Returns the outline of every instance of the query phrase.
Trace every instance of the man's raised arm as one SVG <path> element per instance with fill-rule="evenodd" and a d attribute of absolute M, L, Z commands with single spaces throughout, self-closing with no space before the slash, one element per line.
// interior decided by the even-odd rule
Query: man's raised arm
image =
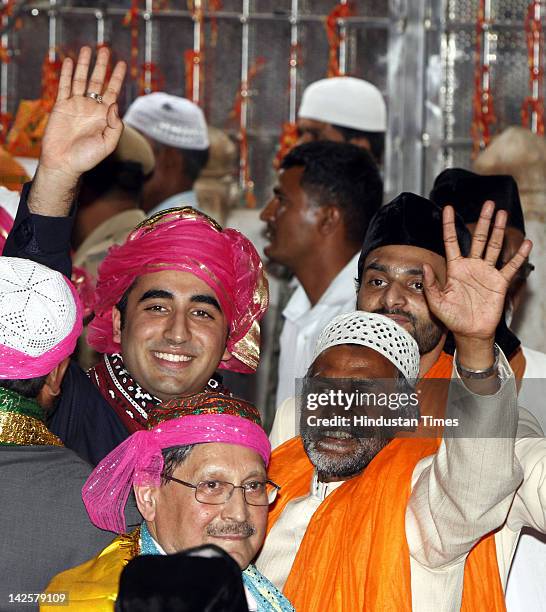
<path fill-rule="evenodd" d="M 70 241 L 74 216 L 73 205 L 81 175 L 94 167 L 114 151 L 123 130 L 123 124 L 118 113 L 117 99 L 125 76 L 126 66 L 124 62 L 117 63 L 106 87 L 105 82 L 110 50 L 103 48 L 99 50 L 95 66 L 89 80 L 88 75 L 92 52 L 90 47 L 83 47 L 80 51 L 75 70 L 72 59 L 66 58 L 63 63 L 56 102 L 52 110 L 43 139 L 41 156 L 33 183 L 25 186 L 13 228 L 5 245 L 4 255 L 23 257 L 42 263 L 69 276 L 71 272 Z"/>

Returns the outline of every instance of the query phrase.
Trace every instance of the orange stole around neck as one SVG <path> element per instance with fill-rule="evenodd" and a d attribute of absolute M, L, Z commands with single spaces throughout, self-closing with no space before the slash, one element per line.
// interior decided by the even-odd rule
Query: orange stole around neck
<path fill-rule="evenodd" d="M 310 521 L 284 588 L 284 593 L 299 612 L 351 611 L 411 612 L 411 584 L 409 551 L 405 534 L 405 512 L 411 490 L 411 478 L 416 464 L 423 458 L 436 452 L 439 443 L 438 439 L 395 439 L 376 456 L 362 474 L 346 482 L 324 500 Z M 477 544 L 466 561 L 462 608 L 463 612 L 488 612 L 505 611 L 504 597 L 497 564 L 494 536 L 490 535 Z M 268 476 L 282 487 L 278 498 L 269 515 L 268 532 L 290 501 L 308 494 L 314 469 L 305 452 L 299 436 L 288 441 L 273 452 Z M 444 353 L 429 372 L 431 378 L 450 377 L 453 359 Z"/>

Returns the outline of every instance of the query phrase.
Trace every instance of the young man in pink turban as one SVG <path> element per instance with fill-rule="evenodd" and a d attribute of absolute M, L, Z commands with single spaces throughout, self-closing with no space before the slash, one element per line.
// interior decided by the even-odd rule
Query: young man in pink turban
<path fill-rule="evenodd" d="M 66 592 L 70 610 L 112 611 L 118 592 L 120 574 L 127 563 L 140 554 L 168 555 L 201 545 L 216 544 L 235 559 L 242 571 L 249 610 L 263 612 L 293 612 L 293 606 L 251 563 L 264 541 L 269 505 L 274 501 L 279 487 L 267 479 L 267 468 L 270 457 L 270 445 L 255 407 L 247 402 L 216 393 L 202 393 L 189 398 L 171 401 L 151 415 L 149 423 L 154 428 L 135 432 L 97 466 L 82 489 L 82 495 L 92 522 L 98 527 L 122 534 L 95 558 L 54 578 L 48 587 L 48 592 Z M 144 521 L 137 529 L 127 534 L 123 512 L 131 488 Z"/>
<path fill-rule="evenodd" d="M 256 370 L 259 357 L 259 335 L 257 323 L 267 309 L 268 289 L 259 256 L 250 242 L 236 230 L 223 229 L 207 216 L 189 207 L 168 210 L 141 223 L 122 245 L 113 247 L 99 269 L 93 319 L 89 326 L 89 343 L 105 357 L 87 376 L 73 362 L 69 368 L 58 406 L 49 426 L 71 448 L 95 464 L 133 431 L 145 427 L 149 410 L 161 402 L 219 387 L 215 380 L 210 380 L 217 368 L 246 373 Z M 63 63 L 57 100 L 44 137 L 39 167 L 31 187 L 25 187 L 14 227 L 6 244 L 6 254 L 30 258 L 70 276 L 69 240 L 73 222 L 72 204 L 81 174 L 103 160 L 116 146 L 123 129 L 116 102 L 124 78 L 125 64 L 121 62 L 115 66 L 109 82 L 105 84 L 109 51 L 100 49 L 93 72 L 88 82 L 91 48 L 83 47 L 75 69 L 70 58 Z"/>

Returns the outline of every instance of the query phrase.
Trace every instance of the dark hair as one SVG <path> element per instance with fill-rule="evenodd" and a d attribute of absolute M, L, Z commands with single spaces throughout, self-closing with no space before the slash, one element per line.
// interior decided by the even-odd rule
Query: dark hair
<path fill-rule="evenodd" d="M 8 380 L 6 379 L 0 380 L 0 387 L 7 389 L 29 399 L 36 399 L 39 393 L 43 387 L 47 378 L 47 374 L 42 376 L 29 379 L 16 379 Z"/>
<path fill-rule="evenodd" d="M 289 152 L 281 162 L 281 170 L 303 165 L 304 169 L 300 182 L 301 186 L 320 205 L 333 204 L 339 207 L 343 213 L 348 241 L 360 246 L 363 241 L 369 222 L 381 205 L 383 196 L 383 184 L 378 169 L 369 152 L 362 148 L 352 144 L 327 141 L 318 141 L 300 145 Z"/>
<path fill-rule="evenodd" d="M 145 178 L 141 163 L 130 161 L 121 161 L 117 160 L 111 155 L 92 169 L 84 173 L 82 177 L 82 194 L 80 198 L 82 207 L 105 194 L 115 191 L 120 191 L 130 196 L 136 201 L 140 199 Z"/>
<path fill-rule="evenodd" d="M 332 128 L 338 131 L 343 137 L 344 141 L 349 143 L 354 139 L 365 138 L 370 143 L 370 150 L 373 157 L 377 164 L 382 164 L 383 160 L 385 144 L 385 132 L 370 132 L 342 126 L 331 124 Z"/>
<path fill-rule="evenodd" d="M 137 282 L 139 277 L 136 277 L 129 287 L 126 290 L 116 305 L 116 307 L 120 313 L 120 329 L 124 328 L 126 321 L 126 312 L 128 301 L 129 295 L 135 286 Z"/>
<path fill-rule="evenodd" d="M 185 173 L 189 179 L 193 182 L 198 178 L 201 172 L 206 165 L 209 159 L 209 148 L 204 150 L 186 149 L 179 149 L 184 159 L 184 165 Z"/>
<path fill-rule="evenodd" d="M 171 477 L 177 467 L 183 463 L 193 449 L 195 444 L 184 445 L 166 448 L 162 450 L 164 465 L 162 473 L 162 484 L 166 484 L 167 480 L 167 477 Z"/>

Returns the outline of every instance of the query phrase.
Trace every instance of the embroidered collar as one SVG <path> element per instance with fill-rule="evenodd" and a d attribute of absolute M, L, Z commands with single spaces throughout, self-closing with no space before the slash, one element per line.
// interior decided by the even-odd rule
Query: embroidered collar
<path fill-rule="evenodd" d="M 42 445 L 63 446 L 61 440 L 50 431 L 45 424 L 45 416 L 43 410 L 36 401 L 24 397 L 10 390 L 0 387 L 0 445 L 17 445 L 21 446 Z"/>
<path fill-rule="evenodd" d="M 118 354 L 108 355 L 104 354 L 101 361 L 87 372 L 91 381 L 99 390 L 104 398 L 116 413 L 130 434 L 142 429 L 146 429 L 149 413 L 160 404 L 161 400 L 145 390 L 132 377 L 125 367 L 122 356 Z M 229 394 L 227 390 L 213 377 L 207 384 L 206 390 Z"/>

